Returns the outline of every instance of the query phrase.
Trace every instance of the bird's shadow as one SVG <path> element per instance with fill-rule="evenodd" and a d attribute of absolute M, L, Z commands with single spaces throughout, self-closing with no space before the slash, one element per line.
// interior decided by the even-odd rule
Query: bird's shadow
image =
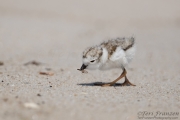
<path fill-rule="evenodd" d="M 100 82 L 94 82 L 90 83 L 80 83 L 76 85 L 87 86 L 101 86 L 108 83 Z M 115 83 L 113 86 L 117 87 L 118 86 L 122 86 L 122 83 Z"/>

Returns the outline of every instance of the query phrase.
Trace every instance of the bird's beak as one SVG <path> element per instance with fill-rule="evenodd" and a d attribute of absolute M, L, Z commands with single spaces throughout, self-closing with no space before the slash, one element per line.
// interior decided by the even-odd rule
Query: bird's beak
<path fill-rule="evenodd" d="M 86 68 L 87 66 L 83 64 L 80 69 L 81 70 L 87 69 Z"/>

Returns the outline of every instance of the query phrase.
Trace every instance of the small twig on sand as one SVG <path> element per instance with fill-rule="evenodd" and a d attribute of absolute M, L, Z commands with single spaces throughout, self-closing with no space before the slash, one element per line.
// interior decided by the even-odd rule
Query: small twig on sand
<path fill-rule="evenodd" d="M 39 72 L 39 74 L 43 75 L 47 75 L 52 76 L 55 74 L 52 72 Z"/>

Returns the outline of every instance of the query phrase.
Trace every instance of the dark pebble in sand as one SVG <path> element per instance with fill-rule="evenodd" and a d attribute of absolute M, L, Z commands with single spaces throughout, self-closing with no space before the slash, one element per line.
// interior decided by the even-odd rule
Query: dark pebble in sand
<path fill-rule="evenodd" d="M 0 61 L 0 66 L 4 65 L 4 63 Z"/>
<path fill-rule="evenodd" d="M 8 101 L 8 98 L 4 98 L 3 101 L 6 102 Z"/>

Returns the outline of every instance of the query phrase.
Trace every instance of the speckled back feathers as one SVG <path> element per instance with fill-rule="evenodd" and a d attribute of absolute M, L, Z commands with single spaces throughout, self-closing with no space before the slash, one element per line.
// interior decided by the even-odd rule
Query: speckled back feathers
<path fill-rule="evenodd" d="M 106 48 L 108 52 L 109 56 L 107 57 L 110 57 L 115 51 L 117 47 L 120 47 L 125 51 L 132 47 L 133 46 L 135 42 L 134 37 L 129 37 L 131 38 L 121 38 L 111 39 L 107 41 L 103 42 L 98 46 L 95 46 L 87 48 L 83 53 L 83 58 L 87 57 L 88 55 L 94 57 L 100 57 L 102 54 L 102 48 Z"/>
<path fill-rule="evenodd" d="M 127 50 L 134 45 L 135 39 L 134 41 L 134 37 L 130 37 L 132 38 L 118 38 L 109 40 L 105 42 L 101 43 L 101 46 L 106 48 L 110 56 L 111 55 L 112 55 L 116 49 L 117 47 L 121 47 L 125 52 Z"/>

